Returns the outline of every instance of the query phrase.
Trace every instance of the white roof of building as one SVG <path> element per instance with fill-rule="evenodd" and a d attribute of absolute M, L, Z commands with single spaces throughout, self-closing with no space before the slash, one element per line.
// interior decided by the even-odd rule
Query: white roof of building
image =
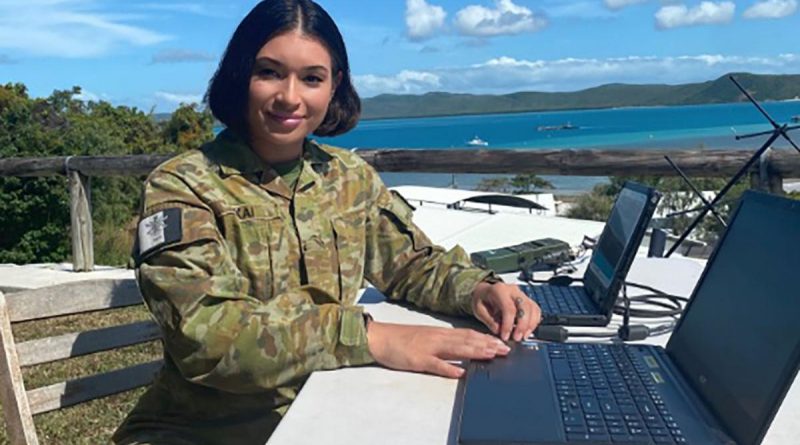
<path fill-rule="evenodd" d="M 532 240 L 550 237 L 560 239 L 572 245 L 580 245 L 584 235 L 596 237 L 601 233 L 604 223 L 595 221 L 578 220 L 559 217 L 506 213 L 467 212 L 422 205 L 414 211 L 414 222 L 435 242 L 446 248 L 459 244 L 468 252 L 472 252 L 496 248 L 520 243 L 520 239 Z"/>
<path fill-rule="evenodd" d="M 452 206 L 459 203 L 471 201 L 475 202 L 494 203 L 510 206 L 547 210 L 553 210 L 539 203 L 536 199 L 532 199 L 531 195 L 525 196 L 494 192 L 484 192 L 446 188 L 429 187 L 419 186 L 398 186 L 390 188 L 397 192 L 413 205 L 416 202 L 441 204 L 447 206 Z"/>

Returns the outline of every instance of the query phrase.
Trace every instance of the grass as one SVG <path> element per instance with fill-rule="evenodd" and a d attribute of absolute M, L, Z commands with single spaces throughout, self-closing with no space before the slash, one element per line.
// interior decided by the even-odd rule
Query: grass
<path fill-rule="evenodd" d="M 87 444 L 108 443 L 111 435 L 144 391 L 144 387 L 134 390 L 33 417 L 41 444 Z M 71 379 L 154 360 L 163 356 L 159 341 L 143 344 L 23 369 L 26 388 L 31 389 Z M 16 342 L 99 328 L 149 319 L 150 315 L 142 305 L 133 307 L 99 313 L 83 314 L 38 321 L 15 324 L 13 328 Z M 4 421 L 0 430 L 0 444 L 9 443 Z"/>
<path fill-rule="evenodd" d="M 135 217 L 122 227 L 109 222 L 99 223 L 94 229 L 94 241 L 95 263 L 112 266 L 127 267 L 132 249 L 138 217 Z"/>

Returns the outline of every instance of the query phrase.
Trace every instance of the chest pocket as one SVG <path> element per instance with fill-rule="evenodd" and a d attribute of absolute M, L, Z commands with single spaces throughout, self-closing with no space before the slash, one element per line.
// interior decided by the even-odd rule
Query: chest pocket
<path fill-rule="evenodd" d="M 335 241 L 337 272 L 339 278 L 340 298 L 346 304 L 354 303 L 359 289 L 363 281 L 365 258 L 365 209 L 350 211 L 333 219 L 332 223 Z"/>
<path fill-rule="evenodd" d="M 280 255 L 282 245 L 286 242 L 286 231 L 285 224 L 278 209 L 273 206 L 255 205 L 244 205 L 225 209 L 219 216 L 229 252 L 241 272 L 250 283 L 250 295 L 264 301 L 269 300 L 276 291 L 276 283 L 280 282 L 282 277 L 277 277 L 273 265 L 276 256 Z"/>

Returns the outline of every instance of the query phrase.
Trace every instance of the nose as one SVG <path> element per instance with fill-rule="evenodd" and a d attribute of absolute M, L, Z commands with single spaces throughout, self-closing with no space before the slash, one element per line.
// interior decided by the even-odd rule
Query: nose
<path fill-rule="evenodd" d="M 299 88 L 298 81 L 294 76 L 287 76 L 282 83 L 277 95 L 278 101 L 286 107 L 289 108 L 293 108 L 298 106 L 300 102 L 300 98 L 298 88 Z"/>

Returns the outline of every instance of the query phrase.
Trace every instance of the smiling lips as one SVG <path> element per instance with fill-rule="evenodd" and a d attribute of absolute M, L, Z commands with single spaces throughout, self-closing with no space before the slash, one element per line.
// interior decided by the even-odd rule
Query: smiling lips
<path fill-rule="evenodd" d="M 269 113 L 269 117 L 276 122 L 281 126 L 287 129 L 293 129 L 298 127 L 302 123 L 303 119 L 303 115 L 293 114 Z"/>

